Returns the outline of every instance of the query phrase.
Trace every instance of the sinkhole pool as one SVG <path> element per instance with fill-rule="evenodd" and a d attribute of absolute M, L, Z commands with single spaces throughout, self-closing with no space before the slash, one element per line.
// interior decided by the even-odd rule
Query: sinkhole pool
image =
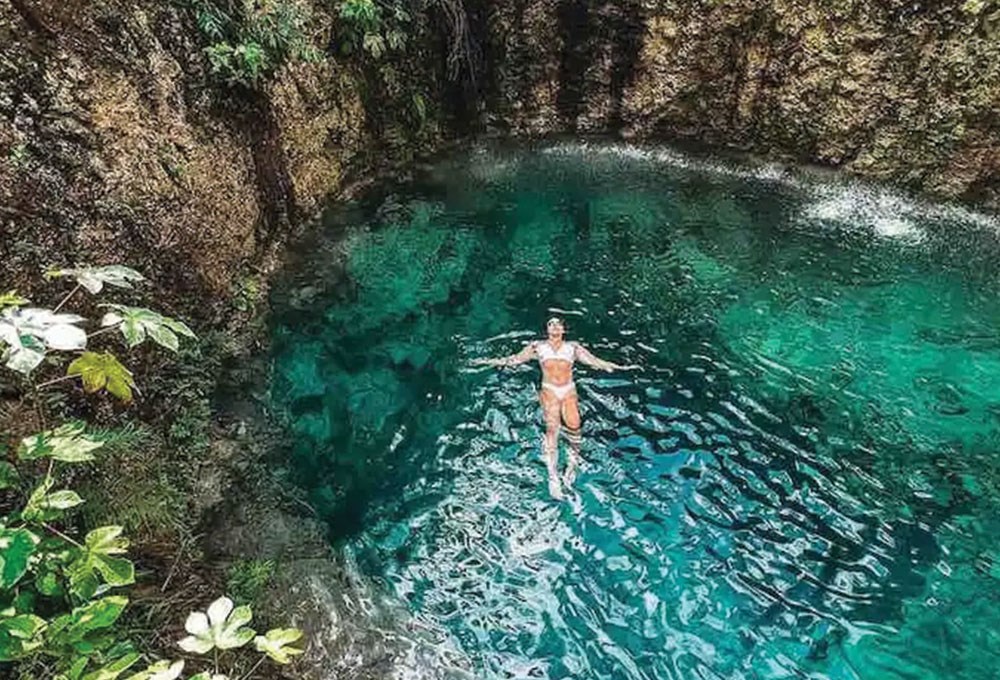
<path fill-rule="evenodd" d="M 274 297 L 272 403 L 291 431 L 290 472 L 329 527 L 331 543 L 462 657 L 471 678 L 622 679 L 996 679 L 1000 669 L 1000 222 L 961 206 L 926 203 L 889 190 L 806 170 L 626 145 L 558 143 L 534 147 L 475 147 L 418 170 L 411 181 L 381 187 L 329 212 L 296 249 Z M 645 366 L 640 373 L 603 374 L 577 365 L 576 376 L 584 422 L 583 471 L 565 502 L 549 498 L 540 448 L 537 363 L 503 370 L 470 367 L 473 358 L 509 354 L 543 334 L 546 317 L 565 317 L 569 336 L 605 359 Z"/>

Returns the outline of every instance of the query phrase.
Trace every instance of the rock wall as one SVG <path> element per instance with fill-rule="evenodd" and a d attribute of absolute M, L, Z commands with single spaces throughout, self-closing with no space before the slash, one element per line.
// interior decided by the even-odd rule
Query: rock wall
<path fill-rule="evenodd" d="M 478 33 L 487 59 L 483 106 L 489 127 L 513 133 L 619 133 L 626 137 L 653 139 L 689 139 L 802 161 L 825 164 L 942 196 L 1000 205 L 1000 4 L 994 0 L 891 0 L 875 3 L 856 0 L 503 0 L 481 5 Z"/>
<path fill-rule="evenodd" d="M 328 47 L 320 62 L 287 67 L 257 93 L 232 91 L 210 78 L 192 14 L 177 4 L 151 0 L 68 3 L 51 0 L 0 0 L 0 260 L 4 265 L 3 285 L 26 288 L 41 269 L 55 265 L 120 261 L 140 267 L 158 284 L 190 300 L 227 298 L 260 254 L 353 177 L 438 146 L 448 132 L 487 129 L 509 134 L 614 133 L 629 138 L 697 141 L 837 167 L 931 193 L 1000 207 L 1000 0 L 862 2 L 854 0 L 465 0 L 478 70 L 473 87 L 448 83 L 446 58 L 449 29 L 443 12 L 423 12 L 403 59 L 379 61 L 338 57 L 332 4 L 310 0 L 314 44 Z M 421 97 L 424 121 L 414 121 L 414 94 Z"/>
<path fill-rule="evenodd" d="M 210 76 L 193 16 L 180 3 L 119 0 L 85 3 L 50 0 L 0 0 L 0 261 L 4 262 L 0 288 L 33 289 L 43 268 L 79 264 L 130 263 L 151 277 L 159 290 L 170 290 L 188 315 L 201 313 L 199 302 L 229 298 L 245 272 L 289 226 L 313 214 L 322 201 L 351 178 L 388 162 L 404 161 L 419 149 L 433 147 L 440 135 L 432 115 L 418 124 L 412 114 L 412 94 L 419 91 L 431 103 L 438 98 L 434 55 L 422 54 L 419 39 L 408 59 L 396 64 L 384 59 L 375 67 L 327 52 L 318 62 L 287 67 L 258 92 L 232 90 Z M 312 9 L 315 44 L 334 45 L 334 23 L 326 3 L 316 2 Z"/>
<path fill-rule="evenodd" d="M 192 14 L 177 4 L 152 0 L 67 3 L 54 0 L 0 0 L 0 260 L 4 265 L 3 286 L 27 288 L 45 266 L 118 261 L 131 263 L 185 300 L 225 299 L 266 249 L 351 179 L 436 146 L 452 131 L 492 130 L 510 134 L 615 133 L 630 138 L 699 141 L 836 167 L 936 194 L 1000 206 L 1000 11 L 1000 0 L 890 1 L 843 0 L 465 0 L 477 69 L 474 86 L 448 83 L 446 12 L 422 12 L 403 58 L 375 60 L 338 57 L 332 4 L 310 0 L 314 44 L 327 47 L 320 62 L 287 67 L 258 92 L 232 91 L 210 77 Z M 420 123 L 414 115 L 415 94 L 423 101 Z"/>

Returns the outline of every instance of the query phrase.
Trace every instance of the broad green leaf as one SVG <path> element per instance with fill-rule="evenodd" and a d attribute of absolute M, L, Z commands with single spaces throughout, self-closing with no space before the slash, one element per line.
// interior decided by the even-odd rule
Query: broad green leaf
<path fill-rule="evenodd" d="M 82 356 L 73 361 L 67 369 L 67 375 L 81 377 L 85 392 L 92 393 L 103 389 L 125 403 L 132 401 L 132 390 L 135 386 L 132 373 L 121 364 L 115 356 L 109 353 L 84 352 Z"/>
<path fill-rule="evenodd" d="M 26 573 L 29 561 L 38 543 L 38 538 L 28 530 L 22 528 L 13 530 L 7 529 L 0 531 L 0 587 L 5 589 L 13 587 Z"/>
<path fill-rule="evenodd" d="M 7 307 L 19 307 L 28 304 L 28 300 L 18 295 L 15 289 L 7 292 L 0 294 L 0 309 Z"/>
<path fill-rule="evenodd" d="M 173 662 L 169 661 L 160 661 L 153 664 L 143 671 L 130 676 L 125 680 L 174 680 L 179 677 L 184 667 L 185 662 L 182 660 Z"/>
<path fill-rule="evenodd" d="M 108 596 L 75 608 L 69 613 L 58 617 L 50 623 L 48 638 L 53 644 L 72 646 L 86 641 L 85 639 L 89 634 L 106 629 L 114 624 L 120 616 L 128 602 L 127 598 L 120 596 Z"/>
<path fill-rule="evenodd" d="M 85 349 L 87 340 L 86 333 L 75 325 L 85 320 L 84 318 L 74 314 L 59 314 L 47 309 L 31 308 L 9 308 L 0 309 L 0 347 L 4 347 L 3 358 L 6 366 L 12 370 L 27 375 L 43 360 L 46 348 L 57 350 L 73 351 Z"/>
<path fill-rule="evenodd" d="M 131 652 L 83 676 L 83 680 L 116 680 L 123 673 L 137 662 L 141 656 L 137 653 Z"/>
<path fill-rule="evenodd" d="M 46 477 L 39 486 L 34 489 L 29 498 L 21 514 L 24 519 L 29 521 L 40 518 L 41 513 L 40 505 L 51 488 L 53 483 L 52 477 Z"/>
<path fill-rule="evenodd" d="M 154 326 L 147 329 L 149 337 L 155 342 L 161 346 L 175 352 L 179 350 L 179 340 L 176 334 L 171 330 L 165 326 Z"/>
<path fill-rule="evenodd" d="M 30 558 L 34 553 L 39 540 L 32 532 L 23 528 L 18 529 L 5 529 L 0 532 L 0 588 L 7 589 L 12 587 L 23 577 L 27 570 Z"/>
<path fill-rule="evenodd" d="M 83 462 L 95 460 L 90 452 L 104 446 L 102 442 L 84 433 L 84 423 L 69 423 L 53 430 L 48 431 L 23 439 L 18 452 L 19 458 L 26 460 L 32 460 L 45 457 L 49 457 L 64 462 Z"/>
<path fill-rule="evenodd" d="M 122 526 L 105 526 L 91 531 L 85 538 L 83 550 L 78 550 L 78 556 L 70 564 L 67 569 L 70 579 L 71 590 L 82 596 L 92 596 L 99 585 L 94 575 L 96 571 L 108 586 L 122 586 L 134 583 L 134 564 L 127 559 L 113 556 L 125 553 L 129 541 L 121 536 Z"/>
<path fill-rule="evenodd" d="M 47 278 L 71 277 L 91 294 L 100 293 L 105 284 L 122 288 L 132 288 L 131 283 L 145 281 L 144 277 L 138 272 L 131 268 L 119 265 L 110 265 L 108 266 L 86 267 L 52 270 L 46 273 Z"/>
<path fill-rule="evenodd" d="M 129 543 L 127 538 L 121 537 L 123 530 L 122 526 L 108 525 L 90 531 L 85 538 L 85 546 L 91 553 L 104 555 L 121 554 L 125 553 Z"/>
<path fill-rule="evenodd" d="M 80 504 L 84 501 L 77 493 L 70 490 L 65 490 L 49 493 L 53 482 L 50 478 L 46 478 L 32 493 L 22 513 L 22 517 L 28 521 L 44 521 L 62 516 L 62 511 Z"/>
<path fill-rule="evenodd" d="M 72 594 L 80 600 L 87 601 L 93 598 L 97 593 L 100 586 L 100 581 L 95 575 L 93 570 L 86 562 L 73 563 L 66 568 L 66 572 L 69 577 L 69 589 Z"/>
<path fill-rule="evenodd" d="M 42 505 L 43 508 L 51 508 L 59 510 L 65 510 L 74 507 L 83 503 L 83 499 L 74 491 L 70 490 L 60 490 L 47 496 Z"/>
<path fill-rule="evenodd" d="M 89 662 L 89 657 L 83 656 L 76 659 L 71 665 L 66 675 L 66 680 L 79 680 Z"/>
<path fill-rule="evenodd" d="M 255 633 L 252 629 L 244 627 L 253 618 L 249 606 L 233 607 L 233 602 L 227 597 L 221 597 L 211 604 L 206 612 L 191 612 L 185 624 L 185 628 L 190 635 L 178 642 L 179 646 L 186 651 L 198 654 L 204 654 L 215 648 L 223 650 L 244 646 L 254 638 Z"/>
<path fill-rule="evenodd" d="M 19 477 L 19 475 L 15 467 L 9 461 L 0 461 L 0 490 L 2 490 L 16 487 Z"/>
<path fill-rule="evenodd" d="M 44 620 L 33 614 L 24 614 L 6 618 L 0 618 L 0 662 L 8 662 L 27 657 L 44 644 L 44 640 L 40 634 L 44 631 L 46 624 Z"/>
<path fill-rule="evenodd" d="M 124 558 L 101 557 L 94 559 L 93 567 L 99 572 L 106 583 L 111 586 L 122 586 L 134 583 L 134 566 L 132 562 Z"/>
<path fill-rule="evenodd" d="M 196 336 L 186 324 L 148 309 L 114 304 L 102 305 L 112 310 L 103 317 L 101 325 L 106 327 L 118 325 L 127 345 L 131 348 L 140 344 L 148 338 L 165 348 L 175 351 L 180 347 L 178 335 L 194 339 Z"/>
<path fill-rule="evenodd" d="M 27 640 L 32 638 L 48 625 L 43 618 L 33 614 L 22 614 L 10 618 L 0 619 L 0 629 L 4 630 L 13 637 Z"/>
<path fill-rule="evenodd" d="M 256 649 L 265 654 L 274 661 L 280 664 L 287 664 L 292 661 L 292 657 L 302 654 L 304 650 L 290 646 L 304 635 L 300 629 L 289 628 L 287 629 L 273 629 L 267 632 L 265 636 L 257 636 L 254 641 Z"/>
<path fill-rule="evenodd" d="M 111 556 L 125 553 L 129 543 L 127 538 L 121 537 L 123 528 L 119 526 L 105 526 L 92 531 L 85 537 L 85 547 L 87 551 L 87 557 L 93 569 L 97 570 L 108 585 L 115 586 L 127 585 L 134 582 L 134 566 L 131 561 L 123 558 L 116 558 Z"/>

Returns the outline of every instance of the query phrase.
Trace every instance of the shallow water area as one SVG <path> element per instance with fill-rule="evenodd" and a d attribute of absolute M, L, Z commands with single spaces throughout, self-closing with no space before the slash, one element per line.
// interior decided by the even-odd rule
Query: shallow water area
<path fill-rule="evenodd" d="M 289 472 L 330 526 L 331 543 L 407 605 L 415 621 L 470 658 L 477 678 L 666 678 L 993 679 L 1000 671 L 1000 287 L 1000 221 L 964 207 L 924 203 L 884 189 L 782 167 L 615 144 L 558 144 L 533 148 L 479 147 L 440 161 L 406 184 L 386 186 L 326 215 L 323 225 L 299 246 L 274 297 L 272 404 L 295 436 Z M 568 337 L 613 362 L 642 364 L 643 372 L 602 374 L 578 365 L 576 377 L 584 420 L 583 470 L 564 503 L 549 499 L 541 454 L 537 364 L 504 370 L 472 368 L 470 359 L 514 353 L 541 333 L 553 313 L 567 319 Z"/>

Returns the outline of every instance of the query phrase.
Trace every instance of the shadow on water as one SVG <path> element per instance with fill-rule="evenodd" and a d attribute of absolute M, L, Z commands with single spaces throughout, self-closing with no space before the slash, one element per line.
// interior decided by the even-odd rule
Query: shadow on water
<path fill-rule="evenodd" d="M 694 158 L 663 149 L 568 144 L 535 150 L 483 148 L 440 162 L 412 185 L 385 187 L 328 214 L 322 229 L 301 245 L 274 297 L 274 405 L 294 435 L 289 464 L 340 547 L 424 621 L 446 629 L 483 677 L 614 678 L 992 678 L 1000 664 L 992 624 L 1000 615 L 994 534 L 1000 527 L 998 300 L 1000 241 L 996 219 L 952 206 L 924 205 L 877 188 L 814 179 L 785 169 Z M 469 369 L 470 358 L 511 353 L 536 334 L 553 312 L 568 319 L 570 337 L 611 358 L 645 365 L 642 374 L 606 375 L 579 370 L 587 463 L 568 503 L 553 503 L 544 492 L 535 366 L 500 372 Z"/>

